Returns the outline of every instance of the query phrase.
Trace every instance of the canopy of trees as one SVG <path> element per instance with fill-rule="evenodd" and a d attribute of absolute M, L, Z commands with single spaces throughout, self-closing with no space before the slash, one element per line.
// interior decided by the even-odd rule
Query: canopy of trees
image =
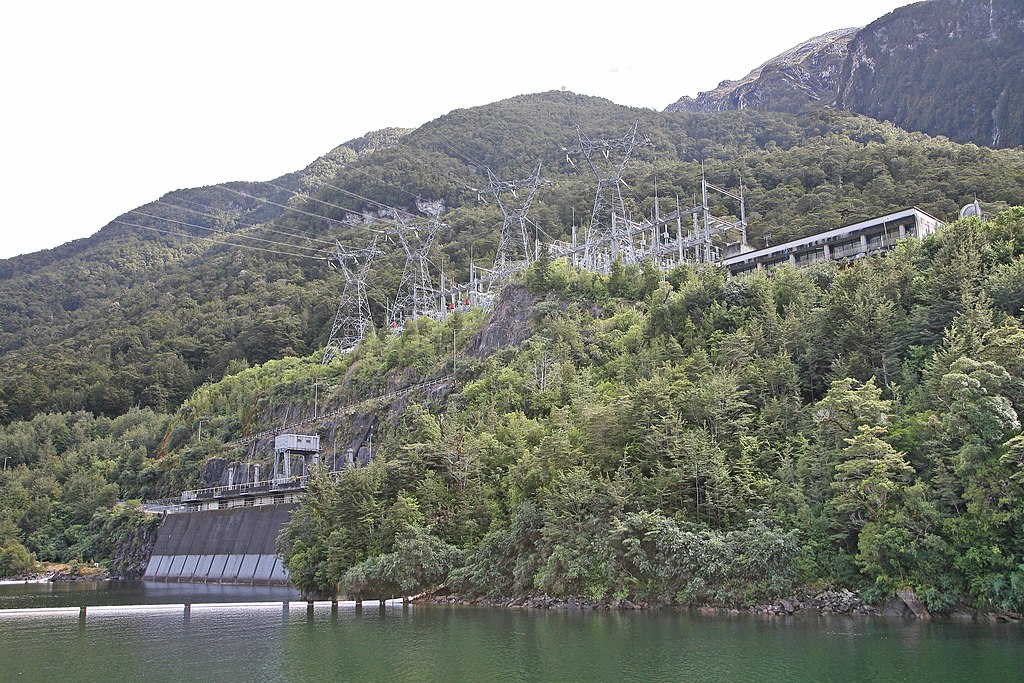
<path fill-rule="evenodd" d="M 999 295 L 1024 257 L 1024 211 L 1016 209 L 987 224 L 971 219 L 955 223 L 923 243 L 908 241 L 891 254 L 839 268 L 833 264 L 726 279 L 716 270 L 679 269 L 664 276 L 628 267 L 604 278 L 552 265 L 527 272 L 525 283 L 535 294 L 530 340 L 471 364 L 471 377 L 445 405 L 410 405 L 386 435 L 374 462 L 337 480 L 319 479 L 279 542 L 297 585 L 312 592 L 371 596 L 409 594 L 443 587 L 467 595 L 513 596 L 528 593 L 681 603 L 746 604 L 815 582 L 859 588 L 877 600 L 910 585 L 938 613 L 962 602 L 983 609 L 1021 609 L 1024 602 L 1024 447 L 1020 416 L 1024 407 L 1024 336 L 1019 299 Z"/>
<path fill-rule="evenodd" d="M 1019 417 L 1024 406 L 1024 212 L 1017 207 L 988 222 L 960 221 L 922 243 L 910 240 L 885 257 L 728 279 L 714 267 L 661 273 L 649 265 L 616 267 L 607 278 L 543 260 L 514 289 L 526 302 L 511 320 L 488 320 L 480 313 L 371 333 L 359 350 L 322 368 L 316 351 L 325 340 L 342 283 L 319 262 L 110 227 L 84 244 L 0 263 L 0 452 L 6 460 L 0 488 L 0 547 L 6 562 L 105 558 L 132 515 L 115 501 L 169 495 L 195 484 L 212 458 L 239 459 L 223 443 L 310 412 L 314 381 L 333 405 L 451 371 L 451 338 L 460 350 L 457 390 L 425 402 L 401 401 L 377 415 L 376 456 L 368 467 L 348 471 L 337 484 L 318 480 L 280 542 L 295 583 L 310 593 L 397 594 L 447 587 L 469 595 L 531 592 L 675 602 L 747 603 L 814 581 L 865 588 L 880 597 L 909 584 L 937 611 L 960 601 L 988 609 L 1021 609 L 1024 596 L 1024 445 Z M 341 150 L 296 177 L 247 187 L 248 198 L 221 189 L 191 196 L 224 230 L 288 240 L 366 240 L 366 225 L 339 222 L 380 202 L 412 209 L 419 199 L 444 200 L 447 228 L 433 257 L 458 274 L 493 247 L 499 213 L 466 187 L 480 187 L 483 165 L 508 178 L 531 171 L 539 157 L 553 183 L 538 196 L 533 221 L 551 238 L 570 233 L 574 207 L 589 210 L 593 179 L 564 161 L 578 124 L 593 136 L 618 135 L 637 117 L 649 141 L 628 171 L 631 210 L 652 213 L 655 195 L 686 198 L 698 187 L 700 158 L 715 182 L 746 186 L 754 239 L 783 240 L 914 204 L 946 217 L 981 188 L 993 203 L 1019 203 L 1024 193 L 1024 153 L 951 144 L 849 114 L 658 114 L 564 93 L 547 93 L 452 113 L 413 132 L 383 137 L 371 155 Z M 401 257 L 385 252 L 372 274 L 373 307 L 380 313 L 401 274 Z M 487 325 L 528 327 L 526 343 L 492 352 L 474 336 Z"/>

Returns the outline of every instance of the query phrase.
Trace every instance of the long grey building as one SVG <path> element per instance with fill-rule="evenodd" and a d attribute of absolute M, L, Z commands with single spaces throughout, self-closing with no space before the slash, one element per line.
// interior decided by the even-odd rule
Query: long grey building
<path fill-rule="evenodd" d="M 800 267 L 828 261 L 838 261 L 858 258 L 891 250 L 900 240 L 912 237 L 920 239 L 935 232 L 943 223 L 933 216 L 915 207 L 766 248 L 747 252 L 725 258 L 720 262 L 734 275 L 761 269 L 770 269 L 787 263 Z"/>

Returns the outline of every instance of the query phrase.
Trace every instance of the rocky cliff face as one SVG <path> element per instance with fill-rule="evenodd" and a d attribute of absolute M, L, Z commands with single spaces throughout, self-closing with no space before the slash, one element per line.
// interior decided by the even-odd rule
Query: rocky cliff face
<path fill-rule="evenodd" d="M 715 90 L 699 93 L 695 99 L 685 96 L 668 107 L 666 111 L 690 111 L 703 112 L 744 109 L 760 109 L 798 113 L 820 106 L 833 105 L 840 75 L 848 52 L 848 44 L 859 29 L 849 28 L 830 32 L 811 39 L 769 60 L 738 81 L 723 81 Z"/>
<path fill-rule="evenodd" d="M 1019 0 L 933 0 L 901 8 L 869 24 L 853 37 L 839 82 L 836 106 L 895 123 L 904 128 L 995 147 L 1006 147 L 1024 144 L 1024 4 Z"/>
<path fill-rule="evenodd" d="M 814 107 L 837 107 L 891 122 L 903 128 L 993 147 L 1010 147 L 1024 144 L 1024 3 L 1019 0 L 932 0 L 902 7 L 860 29 L 843 29 L 814 38 L 766 62 L 739 81 L 726 81 L 713 91 L 700 93 L 696 98 L 684 97 L 668 107 L 668 111 L 714 111 L 749 108 L 800 113 Z"/>
<path fill-rule="evenodd" d="M 114 544 L 110 566 L 110 576 L 117 579 L 128 580 L 140 579 L 144 573 L 157 539 L 161 518 L 155 515 L 146 515 L 139 520 L 138 524 L 117 535 Z"/>

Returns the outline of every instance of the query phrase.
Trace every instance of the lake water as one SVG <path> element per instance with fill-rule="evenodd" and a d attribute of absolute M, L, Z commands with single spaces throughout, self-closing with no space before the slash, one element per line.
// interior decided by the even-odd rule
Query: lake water
<path fill-rule="evenodd" d="M 0 607 L 52 607 L 149 602 L 149 609 L 87 610 L 84 618 L 76 611 L 0 613 L 0 680 L 37 681 L 323 681 L 346 680 L 373 681 L 798 681 L 1012 681 L 1024 678 L 1024 630 L 1020 625 L 821 616 L 774 617 L 716 616 L 658 612 L 595 612 L 431 606 L 340 605 L 336 611 L 319 603 L 311 612 L 303 605 L 282 606 L 296 594 L 286 589 L 135 583 L 131 584 L 0 586 Z M 158 606 L 186 602 L 244 603 L 231 606 L 180 608 Z M 251 605 L 255 600 L 270 600 L 273 604 Z"/>

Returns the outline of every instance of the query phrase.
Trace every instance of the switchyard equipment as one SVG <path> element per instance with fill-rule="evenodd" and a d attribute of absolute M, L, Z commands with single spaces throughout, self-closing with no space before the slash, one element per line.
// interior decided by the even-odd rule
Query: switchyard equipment
<path fill-rule="evenodd" d="M 728 254 L 748 251 L 745 200 L 742 187 L 736 192 L 709 182 L 701 165 L 701 202 L 687 208 L 681 207 L 677 196 L 675 211 L 662 216 L 659 196 L 655 196 L 653 220 L 645 217 L 637 220 L 627 211 L 622 189 L 628 187 L 623 179 L 626 167 L 638 147 L 650 143 L 639 135 L 639 121 L 635 121 L 631 129 L 620 139 L 591 139 L 579 128 L 577 132 L 579 140 L 577 147 L 567 153 L 567 160 L 575 167 L 572 156 L 579 155 L 586 160 L 597 182 L 594 204 L 589 223 L 585 228 L 583 244 L 579 244 L 574 224 L 571 242 L 557 241 L 550 245 L 552 257 L 564 259 L 581 269 L 607 274 L 614 263 L 635 264 L 650 260 L 661 269 L 667 270 L 684 263 L 715 263 Z M 738 218 L 715 216 L 710 205 L 711 193 L 733 201 L 738 209 Z M 692 219 L 692 226 L 683 227 L 684 219 Z"/>
<path fill-rule="evenodd" d="M 610 268 L 612 262 L 619 260 L 629 263 L 637 263 L 637 255 L 622 192 L 624 170 L 636 148 L 650 142 L 638 138 L 639 119 L 623 138 L 591 140 L 581 129 L 577 129 L 578 143 L 575 151 L 583 157 L 594 174 L 597 184 L 590 223 L 587 227 L 582 259 L 577 265 L 585 269 L 601 272 Z"/>
<path fill-rule="evenodd" d="M 396 225 L 395 236 L 406 257 L 397 293 L 388 315 L 388 327 L 395 330 L 401 330 L 407 317 L 416 317 L 428 313 L 432 308 L 432 301 L 428 294 L 431 289 L 432 279 L 429 270 L 429 254 L 439 231 L 444 225 L 435 213 L 425 225 L 416 225 L 404 219 L 399 219 Z"/>
<path fill-rule="evenodd" d="M 524 269 L 531 261 L 532 244 L 527 227 L 528 213 L 540 187 L 551 183 L 541 179 L 541 165 L 538 164 L 536 172 L 527 178 L 509 181 L 499 180 L 488 167 L 489 189 L 503 215 L 503 222 L 494 261 L 493 272 L 500 281 L 506 279 L 513 273 Z"/>

